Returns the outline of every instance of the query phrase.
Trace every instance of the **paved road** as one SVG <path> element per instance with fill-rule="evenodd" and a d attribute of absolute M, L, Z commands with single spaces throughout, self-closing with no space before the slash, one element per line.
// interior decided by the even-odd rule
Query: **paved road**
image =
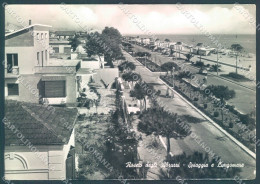
<path fill-rule="evenodd" d="M 245 152 L 238 146 L 232 141 L 224 135 L 221 131 L 217 129 L 209 122 L 202 117 L 198 112 L 191 107 L 184 101 L 176 95 L 173 99 L 160 97 L 159 100 L 163 107 L 167 107 L 173 112 L 180 114 L 188 114 L 206 120 L 196 124 L 190 124 L 193 132 L 200 137 L 200 138 L 216 155 L 221 156 L 221 159 L 226 163 L 244 163 L 245 167 L 242 170 L 241 174 L 241 178 L 246 179 L 254 179 L 255 160 Z M 147 70 L 144 66 L 140 64 L 131 56 L 128 53 L 124 52 L 126 59 L 136 64 L 136 72 L 141 74 L 143 80 L 149 83 L 153 83 L 155 89 L 163 91 L 161 92 L 165 95 L 167 87 L 158 79 L 158 74 L 155 74 Z M 190 136 L 182 140 L 171 139 L 171 152 L 174 154 L 179 154 L 183 152 L 190 153 L 196 151 L 205 152 L 205 150 Z"/>
<path fill-rule="evenodd" d="M 227 86 L 231 89 L 235 90 L 236 94 L 236 97 L 228 101 L 229 104 L 233 105 L 241 112 L 246 114 L 255 111 L 256 99 L 256 92 L 238 85 L 236 84 L 212 75 L 208 75 L 207 80 L 207 85 L 223 85 Z M 166 62 L 173 61 L 171 57 L 168 57 L 160 54 L 156 52 L 152 52 L 149 50 L 140 46 L 134 45 L 133 45 L 135 50 L 138 51 L 144 51 L 149 52 L 153 55 L 151 57 L 153 61 L 154 61 L 159 65 L 160 65 Z M 191 73 L 196 73 L 200 70 L 197 68 L 192 66 L 188 63 L 187 62 L 187 66 Z M 196 76 L 201 82 L 204 76 L 197 74 Z M 176 55 L 179 56 L 179 54 Z"/>

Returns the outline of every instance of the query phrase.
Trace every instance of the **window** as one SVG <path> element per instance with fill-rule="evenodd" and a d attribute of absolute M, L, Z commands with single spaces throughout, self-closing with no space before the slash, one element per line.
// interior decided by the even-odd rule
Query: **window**
<path fill-rule="evenodd" d="M 48 55 L 47 50 L 45 50 L 45 58 L 46 62 L 47 60 Z"/>
<path fill-rule="evenodd" d="M 7 84 L 8 90 L 8 96 L 10 96 L 19 95 L 19 91 L 18 84 Z"/>
<path fill-rule="evenodd" d="M 45 34 L 41 33 L 41 39 L 44 39 L 44 35 Z"/>
<path fill-rule="evenodd" d="M 41 53 L 42 59 L 41 57 L 42 63 L 42 67 L 44 64 L 43 65 L 44 61 L 44 51 L 41 51 Z"/>
<path fill-rule="evenodd" d="M 59 47 L 53 47 L 54 53 L 59 53 Z"/>
<path fill-rule="evenodd" d="M 46 32 L 45 34 L 45 38 L 47 39 L 48 38 L 48 34 Z"/>
<path fill-rule="evenodd" d="M 38 33 L 37 32 L 36 36 L 39 41 L 40 38 L 40 34 Z"/>
<path fill-rule="evenodd" d="M 37 60 L 39 66 L 40 64 L 40 54 L 41 53 L 37 52 Z"/>
<path fill-rule="evenodd" d="M 66 97 L 66 81 L 45 81 L 44 84 L 45 88 L 44 92 L 45 94 L 43 95 L 47 98 L 58 97 L 63 98 L 61 97 Z"/>
<path fill-rule="evenodd" d="M 64 53 L 68 53 L 67 54 L 71 53 L 71 47 L 64 47 Z"/>
<path fill-rule="evenodd" d="M 18 66 L 18 54 L 7 54 L 7 72 L 10 73 L 11 73 L 14 66 Z"/>

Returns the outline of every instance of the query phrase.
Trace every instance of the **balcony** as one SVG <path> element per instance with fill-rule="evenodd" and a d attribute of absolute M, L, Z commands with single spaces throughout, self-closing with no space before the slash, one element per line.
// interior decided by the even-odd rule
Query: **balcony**
<path fill-rule="evenodd" d="M 19 75 L 19 67 L 18 66 L 14 66 L 11 68 L 5 68 L 5 78 L 17 78 Z"/>

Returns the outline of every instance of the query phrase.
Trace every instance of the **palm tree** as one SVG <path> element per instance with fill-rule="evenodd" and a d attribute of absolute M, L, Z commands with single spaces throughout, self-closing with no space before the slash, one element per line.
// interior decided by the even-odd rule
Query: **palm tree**
<path fill-rule="evenodd" d="M 219 69 L 221 66 L 222 65 L 215 64 L 213 65 L 211 65 L 211 69 L 213 72 L 217 72 L 221 70 Z"/>
<path fill-rule="evenodd" d="M 195 55 L 188 53 L 190 54 L 185 54 L 186 59 L 189 63 L 190 61 L 190 59 Z"/>
<path fill-rule="evenodd" d="M 225 100 L 229 100 L 235 97 L 236 94 L 234 90 L 230 90 L 227 86 L 219 85 L 217 86 L 211 85 L 207 87 L 214 96 L 220 99 L 221 104 L 220 105 L 221 112 L 222 118 L 222 124 L 223 122 L 223 107 L 225 104 Z"/>
<path fill-rule="evenodd" d="M 231 49 L 235 51 L 236 53 L 236 75 L 237 73 L 237 62 L 238 54 L 243 50 L 245 49 L 239 44 L 232 44 L 231 47 Z"/>
<path fill-rule="evenodd" d="M 178 138 L 183 138 L 187 136 L 191 133 L 190 129 L 190 125 L 186 124 L 186 122 L 184 118 L 180 118 L 176 113 L 174 114 L 164 110 L 164 108 L 160 107 L 154 107 L 156 108 L 151 108 L 143 112 L 140 116 L 140 121 L 138 125 L 138 130 L 145 133 L 147 135 L 155 134 L 156 135 L 166 137 L 167 145 L 167 155 L 169 158 L 170 154 L 170 139 L 173 138 L 177 139 Z"/>

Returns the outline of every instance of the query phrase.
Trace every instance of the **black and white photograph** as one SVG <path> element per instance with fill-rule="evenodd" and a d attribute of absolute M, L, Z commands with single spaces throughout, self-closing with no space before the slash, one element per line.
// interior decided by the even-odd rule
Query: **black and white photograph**
<path fill-rule="evenodd" d="M 256 176 L 256 150 L 260 145 L 260 141 L 256 136 L 256 93 L 260 85 L 256 77 L 256 34 L 260 29 L 260 25 L 256 20 L 256 4 L 233 2 L 226 4 L 184 4 L 180 2 L 169 4 L 129 4 L 122 2 L 111 4 L 74 4 L 62 2 L 55 4 L 16 4 L 7 1 L 2 3 L 1 7 L 4 11 L 4 60 L 0 62 L 4 68 L 4 116 L 2 120 L 4 131 L 4 164 L 4 175 L 0 181 L 7 184 L 14 180 L 60 180 L 67 184 L 74 180 L 117 180 L 124 184 L 136 180 L 175 180 L 182 184 L 188 184 L 190 180 L 230 180 L 239 184 L 244 180 L 254 180 Z"/>

